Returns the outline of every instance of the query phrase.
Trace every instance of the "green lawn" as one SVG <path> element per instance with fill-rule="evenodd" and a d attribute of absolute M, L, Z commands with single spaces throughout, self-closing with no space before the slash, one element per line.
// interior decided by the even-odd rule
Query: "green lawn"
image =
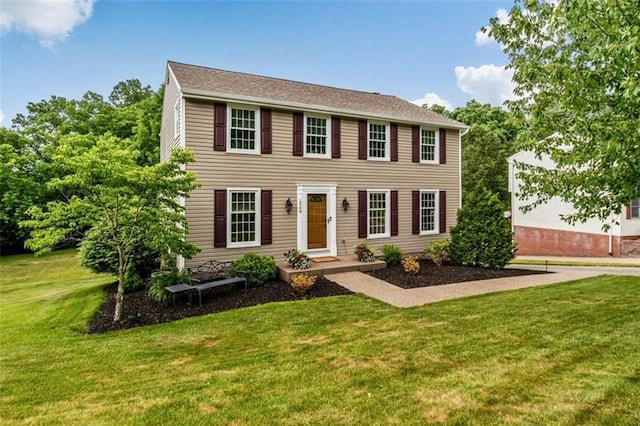
<path fill-rule="evenodd" d="M 15 256 L 0 259 L 0 424 L 14 424 L 418 424 L 435 423 L 466 424 L 640 424 L 640 279 L 628 277 L 602 277 L 565 284 L 456 300 L 410 309 L 398 309 L 358 295 L 260 306 L 154 326 L 100 335 L 83 334 L 87 322 L 102 300 L 101 286 L 113 278 L 93 275 L 76 267 L 75 252 L 65 251 L 42 258 Z"/>

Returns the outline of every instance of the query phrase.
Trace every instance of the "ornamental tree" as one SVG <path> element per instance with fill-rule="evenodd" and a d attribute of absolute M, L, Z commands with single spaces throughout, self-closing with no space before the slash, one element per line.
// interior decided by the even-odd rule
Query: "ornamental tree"
<path fill-rule="evenodd" d="M 118 285 L 114 321 L 120 321 L 124 301 L 125 273 L 135 254 L 136 245 L 142 235 L 146 235 L 151 246 L 168 262 L 178 255 L 190 258 L 198 249 L 186 241 L 188 227 L 180 199 L 189 196 L 190 191 L 199 186 L 193 173 L 185 171 L 183 165 L 195 159 L 189 151 L 174 150 L 167 162 L 144 166 L 137 164 L 140 153 L 134 149 L 129 139 L 120 139 L 108 134 L 103 136 L 83 135 L 69 135 L 61 138 L 52 157 L 54 167 L 58 170 L 58 175 L 47 183 L 48 187 L 61 193 L 59 198 L 46 204 L 43 208 L 35 206 L 29 210 L 30 220 L 23 221 L 21 225 L 31 230 L 30 239 L 24 244 L 38 254 L 49 251 L 70 235 L 79 231 L 97 227 L 107 234 L 118 253 Z"/>
<path fill-rule="evenodd" d="M 517 0 L 506 22 L 499 22 L 497 18 L 491 19 L 491 29 L 484 28 L 501 46 L 510 59 L 510 67 L 514 72 L 515 93 L 519 98 L 508 103 L 510 109 L 526 122 L 526 127 L 518 134 L 521 146 L 541 156 L 547 154 L 555 163 L 555 169 L 523 165 L 521 199 L 532 197 L 533 201 L 525 211 L 545 202 L 554 196 L 574 205 L 575 213 L 564 218 L 570 223 L 595 218 L 605 221 L 612 213 L 618 213 L 629 200 L 640 195 L 640 61 L 640 16 L 636 0 L 560 0 L 556 1 L 534 0 Z"/>

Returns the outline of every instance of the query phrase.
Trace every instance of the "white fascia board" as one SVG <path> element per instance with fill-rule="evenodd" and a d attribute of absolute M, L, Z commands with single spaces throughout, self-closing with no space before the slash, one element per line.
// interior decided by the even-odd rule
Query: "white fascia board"
<path fill-rule="evenodd" d="M 353 110 L 336 108 L 332 108 L 320 105 L 316 105 L 287 101 L 281 101 L 272 99 L 241 95 L 234 95 L 230 96 L 229 94 L 193 89 L 184 89 L 182 92 L 185 98 L 217 100 L 228 102 L 239 102 L 243 103 L 276 107 L 283 107 L 307 111 L 312 113 L 329 114 L 337 114 L 341 116 L 357 118 L 369 118 L 386 121 L 391 121 L 404 124 L 414 124 L 419 123 L 436 127 L 440 127 L 463 130 L 468 128 L 468 126 L 455 124 L 421 121 L 408 120 L 404 118 Z"/>

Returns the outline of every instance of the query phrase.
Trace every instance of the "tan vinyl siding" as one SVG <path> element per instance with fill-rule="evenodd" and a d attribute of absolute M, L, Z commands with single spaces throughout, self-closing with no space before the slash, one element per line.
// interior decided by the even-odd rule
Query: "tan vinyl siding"
<path fill-rule="evenodd" d="M 447 165 L 411 163 L 411 127 L 400 125 L 398 129 L 399 162 L 386 162 L 358 160 L 358 133 L 357 120 L 341 119 L 341 159 L 319 159 L 292 156 L 292 136 L 293 120 L 291 111 L 274 110 L 272 117 L 273 153 L 264 155 L 232 154 L 213 150 L 213 132 L 214 114 L 213 103 L 186 99 L 185 104 L 186 147 L 194 152 L 197 161 L 186 168 L 196 173 L 202 187 L 194 191 L 186 202 L 187 218 L 189 222 L 189 240 L 197 245 L 202 251 L 188 263 L 193 264 L 213 259 L 220 260 L 234 259 L 249 251 L 281 259 L 283 251 L 296 247 L 297 223 L 297 184 L 337 184 L 337 246 L 339 255 L 351 253 L 353 247 L 362 240 L 357 238 L 358 190 L 375 189 L 399 190 L 399 236 L 368 240 L 376 248 L 391 242 L 407 252 L 419 252 L 431 240 L 449 238 L 448 234 L 425 236 L 411 235 L 411 190 L 438 189 L 447 191 L 447 226 L 453 226 L 459 204 L 459 130 L 447 130 Z M 273 191 L 273 244 L 259 247 L 236 249 L 213 249 L 214 216 L 214 190 L 240 187 L 269 189 Z M 284 207 L 288 197 L 295 207 L 288 216 Z M 350 207 L 346 214 L 342 208 L 343 198 L 349 199 Z"/>
<path fill-rule="evenodd" d="M 180 92 L 176 82 L 168 71 L 167 83 L 165 87 L 163 102 L 163 106 L 160 139 L 160 161 L 163 162 L 167 160 L 172 149 L 175 148 L 180 147 L 180 137 L 176 138 L 174 135 L 174 107 L 176 102 L 180 96 Z"/>

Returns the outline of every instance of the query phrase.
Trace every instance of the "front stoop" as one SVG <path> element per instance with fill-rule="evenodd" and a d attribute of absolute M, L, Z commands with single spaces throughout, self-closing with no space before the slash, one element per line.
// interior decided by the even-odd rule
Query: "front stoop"
<path fill-rule="evenodd" d="M 305 274 L 321 276 L 338 273 L 358 271 L 364 272 L 374 270 L 386 268 L 386 262 L 378 259 L 368 263 L 358 261 L 356 254 L 347 256 L 338 256 L 336 261 L 316 263 L 311 260 L 309 269 L 301 270 L 293 269 L 289 264 L 284 261 L 277 262 L 278 277 L 282 280 L 290 284 L 292 275 L 301 273 Z"/>

